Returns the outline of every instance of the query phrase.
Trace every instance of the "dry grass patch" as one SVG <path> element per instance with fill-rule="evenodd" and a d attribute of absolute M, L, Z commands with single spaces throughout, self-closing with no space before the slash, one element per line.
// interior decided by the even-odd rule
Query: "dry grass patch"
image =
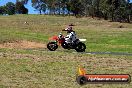
<path fill-rule="evenodd" d="M 46 48 L 46 44 L 44 44 L 36 42 L 26 41 L 25 40 L 21 41 L 9 42 L 1 44 L 0 43 L 0 48 L 5 48 L 14 49 L 12 48 L 19 49 L 23 49 L 36 48 Z"/>

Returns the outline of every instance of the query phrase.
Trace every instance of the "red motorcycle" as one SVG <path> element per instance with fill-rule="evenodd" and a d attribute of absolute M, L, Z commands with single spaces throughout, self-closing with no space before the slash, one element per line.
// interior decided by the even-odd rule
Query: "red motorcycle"
<path fill-rule="evenodd" d="M 48 39 L 52 41 L 47 44 L 47 48 L 51 51 L 55 51 L 58 47 L 59 46 L 61 46 L 65 49 L 69 49 L 67 50 L 71 49 L 74 49 L 78 52 L 85 52 L 86 46 L 83 42 L 82 44 L 82 41 L 86 41 L 86 39 L 77 39 L 72 43 L 68 43 L 65 41 L 65 37 L 61 34 L 58 36 L 54 36 Z"/>

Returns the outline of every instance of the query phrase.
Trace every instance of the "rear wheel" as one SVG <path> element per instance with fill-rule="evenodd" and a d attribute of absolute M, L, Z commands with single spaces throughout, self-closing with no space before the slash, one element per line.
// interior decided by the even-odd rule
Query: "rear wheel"
<path fill-rule="evenodd" d="M 78 52 L 85 52 L 86 46 L 84 43 L 80 42 L 76 45 L 75 50 Z"/>
<path fill-rule="evenodd" d="M 55 43 L 57 42 L 50 42 L 47 44 L 47 48 L 51 51 L 55 51 L 58 47 L 59 46 Z"/>

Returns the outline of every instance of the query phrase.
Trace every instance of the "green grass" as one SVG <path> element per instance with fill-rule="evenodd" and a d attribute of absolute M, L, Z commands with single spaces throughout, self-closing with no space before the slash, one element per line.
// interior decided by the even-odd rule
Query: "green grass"
<path fill-rule="evenodd" d="M 43 34 L 44 33 L 38 33 L 36 32 L 34 33 L 30 31 L 26 31 L 18 30 L 11 29 L 9 30 L 0 30 L 0 36 L 1 34 L 0 43 L 7 42 L 12 42 L 18 40 L 16 41 L 25 40 L 33 41 L 42 42 L 46 42 L 48 38 L 48 36 Z"/>
<path fill-rule="evenodd" d="M 54 35 L 58 35 L 59 32 L 66 27 L 69 23 L 74 23 L 76 26 L 74 28 L 79 38 L 86 38 L 87 40 L 86 44 L 88 48 L 87 47 L 87 51 L 96 52 L 121 52 L 132 53 L 132 40 L 131 42 L 132 36 L 131 37 L 132 32 L 131 28 L 132 28 L 131 24 L 119 23 L 112 23 L 102 20 L 97 20 L 89 18 L 84 18 L 66 17 L 49 16 L 39 15 L 16 15 L 14 16 L 0 16 L 0 21 L 1 19 L 0 26 L 1 24 L 0 33 L 1 37 L 0 38 L 0 43 L 5 42 L 19 40 L 24 40 L 35 41 L 39 42 L 46 43 L 48 42 L 48 38 Z M 121 25 L 122 25 L 126 28 L 117 28 Z M 28 22 L 28 24 L 24 24 L 24 22 Z"/>
<path fill-rule="evenodd" d="M 0 49 L 0 88 L 63 88 L 61 87 L 68 88 L 97 88 L 125 88 L 123 87 L 130 88 L 132 85 L 132 83 L 128 84 L 90 84 L 82 86 L 78 85 L 75 80 L 76 79 L 77 69 L 80 64 L 86 69 L 87 73 L 92 74 L 128 74 L 132 75 L 132 56 L 120 55 L 111 55 L 107 54 L 101 55 L 95 55 L 76 53 L 71 53 L 75 50 L 65 50 L 61 48 L 55 52 L 51 52 L 46 49 L 36 49 L 32 50 L 16 49 L 10 49 L 6 48 L 4 49 Z M 90 18 L 82 18 L 68 17 L 41 15 L 16 15 L 12 16 L 0 16 L 0 43 L 10 42 L 24 40 L 39 42 L 47 44 L 49 37 L 56 35 L 70 23 L 74 23 L 76 25 L 74 28 L 79 38 L 86 38 L 87 40 L 85 43 L 87 47 L 87 52 L 113 52 L 132 53 L 132 25 L 124 23 L 115 23 L 117 22 L 112 23 L 107 21 L 94 19 Z M 117 28 L 122 25 L 126 28 Z M 27 20 L 28 24 L 24 24 Z"/>

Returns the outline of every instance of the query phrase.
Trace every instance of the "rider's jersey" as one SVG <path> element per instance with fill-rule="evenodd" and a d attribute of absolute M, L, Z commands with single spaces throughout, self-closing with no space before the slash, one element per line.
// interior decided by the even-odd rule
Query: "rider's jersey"
<path fill-rule="evenodd" d="M 76 39 L 76 35 L 74 31 L 69 33 L 68 33 L 66 37 L 68 39 L 65 39 L 69 42 L 74 42 Z"/>

